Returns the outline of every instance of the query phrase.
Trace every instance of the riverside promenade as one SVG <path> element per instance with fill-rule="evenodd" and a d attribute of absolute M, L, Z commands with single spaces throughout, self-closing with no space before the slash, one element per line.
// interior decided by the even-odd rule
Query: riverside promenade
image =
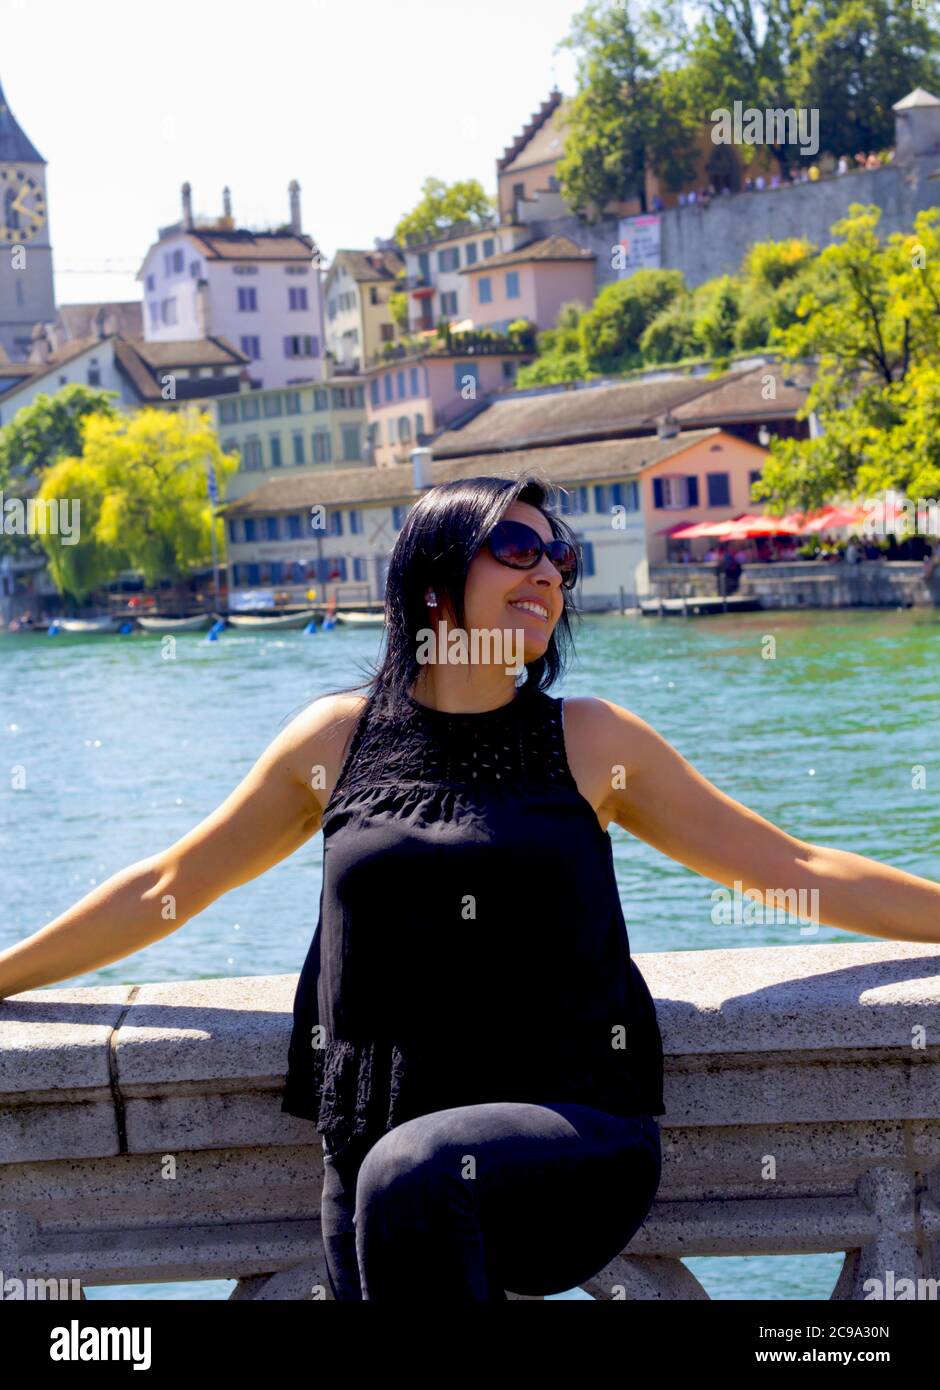
<path fill-rule="evenodd" d="M 842 1252 L 846 1258 L 830 1298 L 925 1297 L 940 1264 L 940 946 L 884 941 L 815 945 L 806 941 L 792 946 L 637 954 L 656 1002 L 666 1055 L 662 1182 L 652 1212 L 627 1249 L 583 1287 L 597 1299 L 690 1300 L 709 1297 L 682 1260 L 687 1256 Z M 319 1137 L 311 1124 L 280 1112 L 296 975 L 30 991 L 0 1002 L 0 1267 L 4 1281 L 61 1278 L 88 1286 L 200 1279 L 238 1279 L 232 1299 L 331 1300 L 318 1227 L 322 1167 Z"/>
<path fill-rule="evenodd" d="M 807 608 L 814 609 L 874 607 L 895 608 L 940 606 L 940 568 L 925 582 L 923 561 L 867 562 L 851 565 L 841 562 L 796 561 L 768 563 L 745 563 L 742 569 L 737 595 L 757 600 L 763 609 Z M 719 592 L 716 563 L 651 565 L 649 575 L 651 597 L 667 599 L 714 595 Z"/>

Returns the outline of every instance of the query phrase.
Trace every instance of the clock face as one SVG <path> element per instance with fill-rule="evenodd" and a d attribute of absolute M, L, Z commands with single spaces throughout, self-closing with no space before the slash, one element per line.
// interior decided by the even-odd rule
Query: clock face
<path fill-rule="evenodd" d="M 46 211 L 45 198 L 41 184 L 27 169 L 12 165 L 5 165 L 0 168 L 0 243 L 20 243 L 28 241 L 36 236 L 45 225 Z"/>

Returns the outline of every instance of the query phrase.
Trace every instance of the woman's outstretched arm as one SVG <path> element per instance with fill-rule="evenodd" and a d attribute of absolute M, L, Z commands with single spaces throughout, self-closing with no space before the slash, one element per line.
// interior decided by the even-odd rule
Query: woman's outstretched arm
<path fill-rule="evenodd" d="M 742 896 L 752 889 L 762 894 L 815 893 L 819 922 L 860 934 L 914 942 L 940 942 L 940 884 L 858 854 L 814 844 L 795 838 L 715 787 L 646 722 L 618 705 L 602 699 L 578 700 L 584 709 L 578 713 L 587 730 L 594 766 L 609 770 L 611 789 L 603 808 L 617 824 L 698 873 L 730 888 L 740 883 Z"/>
<path fill-rule="evenodd" d="M 167 936 L 228 891 L 256 877 L 291 854 L 317 832 L 328 788 L 336 781 L 349 731 L 349 696 L 335 696 L 315 700 L 270 743 L 245 778 L 216 810 L 172 846 L 116 873 L 43 928 L 0 953 L 0 998 L 72 978 L 110 963 Z M 321 778 L 314 776 L 316 767 L 324 770 Z"/>

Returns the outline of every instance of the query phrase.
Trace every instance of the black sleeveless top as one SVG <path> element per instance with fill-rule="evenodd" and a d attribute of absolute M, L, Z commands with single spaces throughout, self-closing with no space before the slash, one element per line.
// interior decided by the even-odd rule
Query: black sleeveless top
<path fill-rule="evenodd" d="M 574 779 L 564 750 L 563 700 L 524 685 L 506 706 L 470 715 L 436 711 L 407 696 L 407 711 L 393 723 L 371 698 L 364 707 L 322 820 L 324 851 L 319 921 L 297 985 L 282 1111 L 314 1121 L 330 1152 L 339 1154 L 353 1142 L 369 1145 L 402 1121 L 436 1109 L 490 1101 L 579 1102 L 619 1115 L 664 1114 L 662 1041 L 650 992 L 631 955 L 614 873 L 611 841 Z"/>

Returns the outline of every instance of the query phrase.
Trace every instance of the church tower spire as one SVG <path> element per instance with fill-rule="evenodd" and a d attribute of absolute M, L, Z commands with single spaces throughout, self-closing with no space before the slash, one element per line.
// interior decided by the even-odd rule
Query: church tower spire
<path fill-rule="evenodd" d="M 45 165 L 45 161 L 25 134 L 10 110 L 0 82 L 0 162 L 19 162 Z"/>
<path fill-rule="evenodd" d="M 51 245 L 46 190 L 46 162 L 15 119 L 0 85 L 0 257 L 0 343 L 10 361 L 26 361 L 32 346 L 34 327 L 53 322 L 56 313 Z"/>

